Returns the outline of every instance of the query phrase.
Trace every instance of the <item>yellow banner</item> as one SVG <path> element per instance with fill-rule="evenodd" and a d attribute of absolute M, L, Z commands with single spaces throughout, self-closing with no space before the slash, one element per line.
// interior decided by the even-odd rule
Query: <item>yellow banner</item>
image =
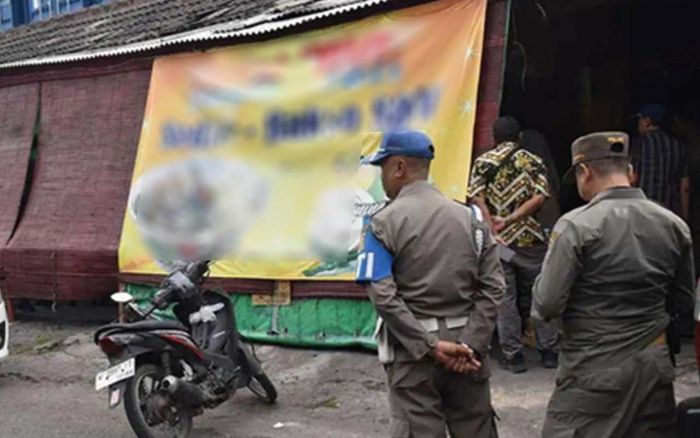
<path fill-rule="evenodd" d="M 372 211 L 384 201 L 378 169 L 364 165 L 358 169 L 360 157 L 376 148 L 384 130 L 424 129 L 435 142 L 436 156 L 430 175 L 435 185 L 451 198 L 464 199 L 470 162 L 487 0 L 443 0 L 309 33 L 202 53 L 168 56 L 155 61 L 119 253 L 120 271 L 127 273 L 161 273 L 168 267 L 157 260 L 217 255 L 212 274 L 221 277 L 273 279 L 353 279 L 362 214 Z"/>

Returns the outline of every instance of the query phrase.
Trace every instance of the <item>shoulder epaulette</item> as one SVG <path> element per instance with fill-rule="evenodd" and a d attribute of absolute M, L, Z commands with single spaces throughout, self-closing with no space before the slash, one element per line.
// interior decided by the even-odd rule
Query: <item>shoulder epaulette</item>
<path fill-rule="evenodd" d="M 389 203 L 385 201 L 379 201 L 371 203 L 355 203 L 354 208 L 354 217 L 371 217 L 375 215 L 386 207 Z"/>
<path fill-rule="evenodd" d="M 473 224 L 484 224 L 484 218 L 483 213 L 479 207 L 473 204 L 467 204 L 453 199 L 453 201 L 459 204 L 464 207 L 469 211 L 470 211 L 474 219 Z M 485 232 L 482 228 L 474 226 L 473 229 L 473 234 L 474 240 L 477 256 L 480 257 L 483 250 L 485 239 Z"/>

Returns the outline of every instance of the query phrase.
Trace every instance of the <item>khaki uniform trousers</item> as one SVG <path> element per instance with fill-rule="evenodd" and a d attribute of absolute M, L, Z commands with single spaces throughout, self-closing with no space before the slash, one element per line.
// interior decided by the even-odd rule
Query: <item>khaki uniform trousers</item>
<path fill-rule="evenodd" d="M 445 438 L 448 430 L 451 438 L 497 438 L 494 411 L 491 404 L 490 385 L 490 359 L 487 355 L 482 362 L 482 368 L 478 373 L 462 374 L 449 372 L 429 357 L 419 361 L 411 361 L 406 351 L 399 345 L 396 349 L 396 362 L 385 366 L 388 380 L 392 438 Z M 447 330 L 441 322 L 440 327 L 441 339 L 454 341 L 462 329 Z"/>
<path fill-rule="evenodd" d="M 496 438 L 497 436 L 490 396 L 489 378 L 478 378 L 473 375 L 462 375 L 449 372 L 431 360 L 414 362 L 395 363 L 386 366 L 389 388 L 389 400 L 391 416 L 391 438 L 445 438 L 447 429 L 452 438 Z"/>
<path fill-rule="evenodd" d="M 584 375 L 565 379 L 558 382 L 549 404 L 542 434 L 542 438 L 581 438 L 585 437 L 598 438 L 664 438 L 676 436 L 675 400 L 673 386 L 674 370 L 669 357 L 668 347 L 664 345 L 650 347 L 615 366 Z"/>

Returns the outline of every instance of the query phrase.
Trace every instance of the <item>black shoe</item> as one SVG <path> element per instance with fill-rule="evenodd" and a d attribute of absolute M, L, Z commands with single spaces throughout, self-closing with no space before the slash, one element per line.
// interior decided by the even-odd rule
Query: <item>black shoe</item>
<path fill-rule="evenodd" d="M 520 352 L 509 359 L 505 357 L 500 361 L 503 367 L 507 369 L 516 374 L 524 373 L 528 370 L 525 364 L 525 359 L 522 353 Z"/>
<path fill-rule="evenodd" d="M 542 360 L 542 366 L 547 369 L 556 369 L 558 366 L 558 353 L 548 350 L 546 350 L 541 352 Z"/>

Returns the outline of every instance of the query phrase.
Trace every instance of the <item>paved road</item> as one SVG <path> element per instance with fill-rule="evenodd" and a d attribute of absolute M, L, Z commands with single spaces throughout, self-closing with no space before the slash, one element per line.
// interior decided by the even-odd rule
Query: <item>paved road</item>
<path fill-rule="evenodd" d="M 280 437 L 327 438 L 375 438 L 387 436 L 389 419 L 385 399 L 385 386 L 382 372 L 373 354 L 358 352 L 315 351 L 262 346 L 257 351 L 265 361 L 265 367 L 276 382 L 280 393 L 279 403 L 272 407 L 259 404 L 249 392 L 240 392 L 233 400 L 195 419 L 194 437 L 218 438 L 223 437 L 267 438 Z M 120 438 L 133 436 L 122 410 L 108 410 L 106 393 L 93 391 L 93 375 L 105 367 L 106 362 L 89 338 L 94 326 L 56 325 L 33 322 L 14 323 L 12 340 L 13 356 L 0 366 L 0 437 L 25 438 L 51 438 L 60 437 L 83 438 Z M 501 436 L 507 438 L 538 438 L 545 406 L 553 384 L 553 372 L 539 368 L 531 352 L 531 369 L 527 374 L 516 376 L 494 367 L 493 388 L 494 405 L 502 420 L 500 424 Z M 677 392 L 680 398 L 700 394 L 697 375 L 688 346 L 680 362 Z M 34 347 L 47 343 L 51 350 L 36 352 Z"/>

